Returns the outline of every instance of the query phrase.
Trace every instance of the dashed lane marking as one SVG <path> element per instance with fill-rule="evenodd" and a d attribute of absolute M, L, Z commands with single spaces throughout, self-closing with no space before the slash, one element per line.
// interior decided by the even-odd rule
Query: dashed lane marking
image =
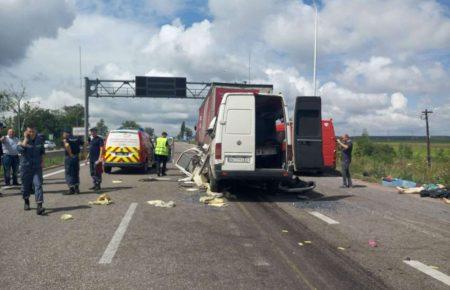
<path fill-rule="evenodd" d="M 339 222 L 331 218 L 316 211 L 310 211 L 309 213 L 314 216 L 329 224 L 339 224 Z"/>
<path fill-rule="evenodd" d="M 404 260 L 403 262 L 416 269 L 420 271 L 449 286 L 450 286 L 450 276 L 447 275 L 437 270 L 430 266 L 424 264 L 418 261 L 412 260 Z"/>
<path fill-rule="evenodd" d="M 131 203 L 126 213 L 118 227 L 106 249 L 103 255 L 99 261 L 99 264 L 109 264 L 112 260 L 119 247 L 119 246 L 124 235 L 130 222 L 138 204 L 139 203 Z"/>

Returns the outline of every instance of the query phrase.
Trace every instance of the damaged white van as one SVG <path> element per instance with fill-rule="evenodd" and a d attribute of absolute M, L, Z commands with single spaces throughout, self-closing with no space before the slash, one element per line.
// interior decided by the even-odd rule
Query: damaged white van
<path fill-rule="evenodd" d="M 212 120 L 207 132 L 210 136 L 208 173 L 211 191 L 220 191 L 223 183 L 229 180 L 252 180 L 264 183 L 269 186 L 277 186 L 283 180 L 291 180 L 293 171 L 290 167 L 289 157 L 291 145 L 290 134 L 288 134 L 289 126 L 285 126 L 288 117 L 287 108 L 282 95 L 277 95 L 253 93 L 227 93 L 223 97 L 216 117 Z"/>

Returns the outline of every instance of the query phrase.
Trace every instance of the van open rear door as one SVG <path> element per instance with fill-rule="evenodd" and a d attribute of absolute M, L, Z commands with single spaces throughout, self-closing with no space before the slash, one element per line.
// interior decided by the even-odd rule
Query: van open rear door
<path fill-rule="evenodd" d="M 252 94 L 231 94 L 226 97 L 225 108 L 222 118 L 220 120 L 222 127 L 222 147 L 223 161 L 222 170 L 227 171 L 255 171 L 255 96 Z"/>
<path fill-rule="evenodd" d="M 302 96 L 296 98 L 294 113 L 293 144 L 295 171 L 322 170 L 323 166 L 321 120 L 321 97 L 306 97 Z"/>

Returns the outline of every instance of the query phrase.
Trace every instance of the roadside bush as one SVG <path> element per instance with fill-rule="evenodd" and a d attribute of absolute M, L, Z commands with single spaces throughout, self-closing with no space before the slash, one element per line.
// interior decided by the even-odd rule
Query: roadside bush
<path fill-rule="evenodd" d="M 411 146 L 406 144 L 403 144 L 403 143 L 399 145 L 398 152 L 398 156 L 403 159 L 411 159 L 413 156 L 413 151 Z"/>

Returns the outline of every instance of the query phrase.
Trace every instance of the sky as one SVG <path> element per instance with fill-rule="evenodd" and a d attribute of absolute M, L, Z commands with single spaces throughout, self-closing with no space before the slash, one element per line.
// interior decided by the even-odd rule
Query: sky
<path fill-rule="evenodd" d="M 84 102 L 84 91 L 80 86 L 79 51 L 81 46 L 82 77 L 105 79 L 134 79 L 135 75 L 187 77 L 187 81 L 204 81 L 243 82 L 249 79 L 249 55 L 251 67 L 250 82 L 274 84 L 274 92 L 282 92 L 291 110 L 296 96 L 312 95 L 314 9 L 311 1 L 274 0 L 51 0 L 0 0 L 0 89 L 25 84 L 29 100 L 44 107 L 55 109 Z M 433 110 L 430 120 L 431 135 L 450 135 L 450 0 L 318 0 L 318 56 L 317 69 L 318 93 L 322 98 L 324 118 L 333 118 L 338 134 L 360 135 L 364 128 L 372 135 L 424 135 L 425 123 L 421 118 L 421 111 L 427 108 Z M 200 100 L 136 99 L 92 99 L 90 105 L 92 126 L 102 117 L 110 128 L 117 128 L 123 120 L 134 120 L 145 127 L 154 127 L 157 134 L 164 130 L 176 135 L 183 120 L 190 128 L 195 126 Z"/>

